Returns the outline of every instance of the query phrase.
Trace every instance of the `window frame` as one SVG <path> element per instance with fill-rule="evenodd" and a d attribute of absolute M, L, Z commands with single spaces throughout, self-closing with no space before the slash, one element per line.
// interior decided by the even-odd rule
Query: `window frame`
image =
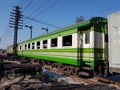
<path fill-rule="evenodd" d="M 65 46 L 72 46 L 72 39 L 73 39 L 72 35 L 66 35 L 68 36 L 63 36 L 62 39 L 62 44 L 63 48 Z"/>
<path fill-rule="evenodd" d="M 36 43 L 36 48 L 39 49 L 40 49 L 41 43 L 42 42 L 38 41 Z M 38 43 L 39 43 L 39 44 L 38 45 Z"/>
<path fill-rule="evenodd" d="M 85 34 L 85 44 L 90 44 L 90 31 L 86 31 Z"/>
<path fill-rule="evenodd" d="M 27 44 L 25 44 L 25 50 L 27 50 Z"/>
<path fill-rule="evenodd" d="M 19 50 L 22 50 L 22 45 L 20 45 L 19 48 Z"/>
<path fill-rule="evenodd" d="M 35 49 L 35 42 L 32 42 L 32 49 Z"/>
<path fill-rule="evenodd" d="M 29 42 L 28 47 L 29 50 L 31 46 Z"/>
<path fill-rule="evenodd" d="M 42 45 L 43 43 L 43 49 L 47 49 L 48 47 L 48 40 L 43 40 Z"/>
<path fill-rule="evenodd" d="M 57 47 L 58 45 L 58 38 L 55 38 L 51 39 L 51 47 Z M 54 45 L 53 46 L 53 44 L 54 44 Z"/>

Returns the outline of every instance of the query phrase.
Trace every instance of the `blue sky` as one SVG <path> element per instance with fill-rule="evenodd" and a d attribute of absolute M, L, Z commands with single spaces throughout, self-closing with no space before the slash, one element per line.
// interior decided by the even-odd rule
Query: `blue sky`
<path fill-rule="evenodd" d="M 12 12 L 13 6 L 19 5 L 22 8 L 23 14 L 26 18 L 27 17 L 37 20 L 41 21 L 39 22 L 44 22 L 45 24 L 40 23 L 29 20 L 24 18 L 23 20 L 24 20 L 23 26 L 26 25 L 32 25 L 33 27 L 33 37 L 35 37 L 47 33 L 41 29 L 42 27 L 49 28 L 49 32 L 51 32 L 59 29 L 70 25 L 75 23 L 75 18 L 81 16 L 83 16 L 86 20 L 92 17 L 98 16 L 107 18 L 107 16 L 111 13 L 115 12 L 120 11 L 120 0 L 1 0 L 0 7 L 0 37 L 1 39 L 0 44 L 0 48 L 6 49 L 7 46 L 12 44 L 13 42 L 13 31 L 15 31 L 11 28 L 9 28 L 9 24 L 10 12 Z M 26 40 L 30 38 L 30 32 L 29 28 L 27 28 L 23 27 L 23 30 L 19 30 L 18 38 L 18 42 L 20 42 Z M 54 26 L 56 27 L 51 27 L 51 25 Z M 59 28 L 54 28 L 57 27 Z"/>

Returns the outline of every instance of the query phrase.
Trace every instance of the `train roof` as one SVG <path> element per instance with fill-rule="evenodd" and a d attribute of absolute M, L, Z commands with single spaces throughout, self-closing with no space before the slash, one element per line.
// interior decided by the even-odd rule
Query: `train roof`
<path fill-rule="evenodd" d="M 94 17 L 88 20 L 83 21 L 69 26 L 64 28 L 62 28 L 60 29 L 46 34 L 38 36 L 32 39 L 31 39 L 21 42 L 22 43 L 31 41 L 39 38 L 42 37 L 49 35 L 58 33 L 64 31 L 75 28 L 80 28 L 84 27 L 93 26 L 97 24 L 97 21 L 102 22 L 107 22 L 107 19 L 106 19 L 102 17 Z M 20 44 L 20 43 L 19 43 L 19 44 Z"/>

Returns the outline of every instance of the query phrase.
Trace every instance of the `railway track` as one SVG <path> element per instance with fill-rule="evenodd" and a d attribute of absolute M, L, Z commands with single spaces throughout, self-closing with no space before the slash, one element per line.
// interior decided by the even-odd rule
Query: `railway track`
<path fill-rule="evenodd" d="M 113 86 L 117 88 L 118 89 L 120 89 L 120 82 L 115 81 L 104 78 L 103 77 L 95 76 L 92 78 L 83 78 L 73 75 L 68 76 L 74 81 L 79 82 L 81 82 L 85 84 L 86 85 L 107 85 L 109 88 L 109 86 Z M 50 66 L 44 66 L 44 69 L 46 69 L 58 74 L 63 75 L 64 75 L 64 71 L 63 73 L 62 71 L 55 68 L 51 68 Z"/>
<path fill-rule="evenodd" d="M 108 84 L 111 84 L 120 89 L 120 80 L 119 82 L 111 80 L 97 76 L 96 76 L 92 79 L 97 80 L 97 82 Z"/>
<path fill-rule="evenodd" d="M 88 85 L 95 85 L 99 84 L 99 83 L 91 80 L 79 77 L 77 76 L 72 75 L 68 76 L 73 79 L 72 80 L 79 82 L 82 82 Z M 63 75 L 64 75 L 64 72 L 61 71 L 55 68 L 51 68 L 50 66 L 44 66 L 44 69 L 46 69 L 58 74 Z"/>

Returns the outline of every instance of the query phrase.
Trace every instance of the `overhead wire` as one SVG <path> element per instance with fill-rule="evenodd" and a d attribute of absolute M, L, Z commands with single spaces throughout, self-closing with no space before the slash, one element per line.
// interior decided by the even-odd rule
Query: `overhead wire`
<path fill-rule="evenodd" d="M 35 8 L 34 9 L 31 13 L 31 9 L 30 12 L 30 14 L 26 16 L 28 17 L 33 18 L 42 17 L 40 16 L 46 12 L 47 13 L 48 9 L 50 12 L 50 8 L 54 7 L 59 1 L 58 0 L 51 3 L 50 3 L 49 2 L 49 0 L 43 0 L 45 1 L 40 0 L 43 2 L 39 3 L 38 2 L 33 6 L 38 6 Z M 120 6 L 120 5 L 116 5 L 118 6 L 114 6 L 110 8 L 97 12 L 90 15 L 89 16 L 89 17 L 97 14 L 103 13 L 107 11 L 117 7 Z M 27 7 L 31 5 L 30 4 L 35 0 L 31 0 L 26 6 L 23 11 L 27 10 L 25 9 L 27 8 L 29 8 Z M 49 3 L 49 4 L 48 6 L 48 2 Z M 47 15 L 48 15 L 49 14 L 47 14 Z"/>
<path fill-rule="evenodd" d="M 31 21 L 37 21 L 38 22 L 39 21 L 39 23 L 45 24 L 45 25 L 52 26 L 52 27 L 56 28 L 56 26 L 55 25 L 51 25 L 47 23 L 47 24 L 46 24 L 46 22 L 43 23 L 43 21 L 41 22 L 41 20 L 37 20 L 38 18 L 37 17 L 41 17 L 42 14 L 46 12 L 47 13 L 48 12 L 48 10 L 50 11 L 51 8 L 55 6 L 58 6 L 57 3 L 60 2 L 57 0 L 58 1 L 50 2 L 50 0 L 45 0 L 40 2 L 40 3 L 36 3 L 35 7 L 36 6 L 36 8 L 34 8 L 34 10 L 31 12 L 31 10 L 30 10 L 30 14 L 29 15 L 27 15 L 27 17 L 29 16 L 29 19 L 27 18 L 28 20 L 31 20 Z M 96 14 L 99 14 L 104 12 L 113 9 L 113 8 L 116 8 L 117 6 L 113 6 L 113 7 L 104 10 L 99 12 L 97 12 L 93 14 L 92 15 L 96 15 Z M 28 3 L 26 7 L 28 8 L 28 7 L 32 3 L 32 1 L 29 2 L 29 4 Z M 91 15 L 89 16 L 90 17 Z M 24 8 L 25 9 L 25 8 Z M 24 10 L 25 11 L 25 10 Z M 31 14 L 32 13 L 32 14 Z M 48 14 L 47 14 L 48 15 Z M 26 17 L 26 16 L 25 17 Z M 34 18 L 34 19 L 33 19 Z M 37 19 L 36 18 L 37 18 Z"/>
<path fill-rule="evenodd" d="M 26 16 L 30 16 L 36 12 L 38 8 L 38 6 L 40 6 L 42 2 L 42 0 L 37 0 L 39 1 L 34 2 L 36 1 L 32 2 L 31 7 L 32 5 L 32 9 L 30 6 L 29 8 L 25 13 L 24 11 L 25 15 Z M 34 7 L 33 8 L 33 6 L 34 6 Z"/>
<path fill-rule="evenodd" d="M 0 44 L 0 47 L 2 47 L 2 48 L 6 49 L 6 48 L 8 45 L 12 44 L 13 41 L 12 40 L 13 40 L 12 37 L 13 36 L 13 30 L 10 30 L 10 28 L 9 28 L 9 24 L 7 23 L 7 25 L 5 27 L 1 35 L 1 42 L 2 44 Z M 16 5 L 19 5 L 20 3 L 19 1 L 16 1 Z M 11 42 L 12 41 L 12 42 Z"/>
<path fill-rule="evenodd" d="M 49 5 L 44 8 L 35 15 L 34 18 L 38 17 L 38 14 L 40 17 L 42 13 L 43 14 L 45 12 L 46 12 L 56 5 L 59 1 L 57 0 L 54 2 L 53 2 Z"/>
<path fill-rule="evenodd" d="M 46 22 L 42 21 L 38 19 L 35 18 L 40 17 L 44 14 L 50 15 L 49 14 L 49 12 L 52 12 L 50 14 L 56 12 L 53 10 L 51 10 L 53 7 L 57 9 L 58 8 L 58 4 L 62 3 L 58 0 L 50 2 L 50 0 L 38 0 L 38 1 L 30 0 L 27 4 L 27 1 L 25 0 L 19 0 L 19 2 L 17 2 L 20 7 L 23 8 L 23 11 L 25 14 L 25 17 L 23 17 L 27 20 L 30 20 L 36 22 L 47 25 L 48 26 L 59 29 L 62 28 L 55 25 L 50 24 Z M 104 10 L 99 11 L 88 16 L 89 17 L 93 15 L 100 14 L 115 8 L 119 7 L 120 5 L 116 5 L 116 6 L 111 7 Z M 1 36 L 4 38 L 5 36 L 5 34 Z M 28 13 L 25 13 L 26 12 L 28 11 Z M 34 7 L 32 7 L 33 4 Z M 32 2 L 34 1 L 34 3 Z M 8 33 L 10 33 L 9 31 Z M 62 4 L 61 5 L 62 7 Z"/>
<path fill-rule="evenodd" d="M 29 17 L 33 19 L 34 18 L 34 19 L 41 16 L 44 13 L 51 9 L 51 8 L 55 6 L 58 7 L 59 5 L 57 5 L 59 2 L 61 3 L 60 1 L 57 0 L 54 0 L 55 1 L 49 2 L 49 0 L 45 2 L 43 2 L 41 3 L 42 4 L 41 7 L 40 6 L 38 7 L 39 10 L 35 13 L 34 14 L 30 14 L 30 16 Z M 54 28 L 59 27 L 55 25 L 51 25 L 51 24 L 49 26 L 52 26 L 53 27 L 54 26 Z M 42 11 L 41 11 L 41 8 L 42 8 Z M 25 17 L 28 17 L 28 16 L 25 16 Z M 43 5 L 44 7 L 42 7 Z M 46 22 L 44 23 L 45 24 Z M 46 2 L 48 2 L 46 3 Z M 35 15 L 35 14 L 37 14 Z M 40 8 L 40 9 L 39 8 Z M 34 16 L 33 15 L 34 15 Z M 39 16 L 38 15 L 39 15 Z M 33 17 L 32 16 L 33 16 Z M 29 19 L 30 20 L 30 19 Z M 37 19 L 36 19 L 37 20 Z M 48 23 L 47 23 L 48 24 Z M 56 27 L 55 27 L 56 26 Z"/>
<path fill-rule="evenodd" d="M 35 10 L 37 11 L 34 11 L 34 15 L 33 13 L 31 17 L 32 17 L 32 18 L 39 14 L 40 11 L 46 7 L 50 0 L 45 0 L 47 1 L 42 2 L 40 6 Z"/>
<path fill-rule="evenodd" d="M 18 5 L 20 8 L 24 8 L 26 5 L 26 0 L 19 0 Z"/>
<path fill-rule="evenodd" d="M 71 3 L 72 3 L 72 0 L 71 1 L 71 2 L 68 0 L 63 0 L 65 1 L 61 0 L 62 1 L 59 0 L 59 2 L 55 2 L 58 4 L 55 4 L 53 10 L 49 10 L 53 8 L 48 9 L 40 15 L 38 19 L 49 15 L 49 16 L 54 13 L 58 13 L 56 12 L 59 11 L 60 8 L 62 8 L 62 6 L 66 6 L 65 7 Z M 66 25 L 62 26 L 64 25 L 59 26 L 59 27 L 63 27 L 62 28 L 66 26 L 68 26 L 68 24 Z M 74 1 L 75 0 L 73 0 L 73 1 Z M 54 12 L 53 13 L 53 11 L 54 11 Z M 49 13 L 49 14 L 48 15 L 48 13 Z M 69 25 L 70 25 L 70 24 L 69 23 Z"/>
<path fill-rule="evenodd" d="M 54 25 L 50 24 L 40 20 L 32 19 L 34 18 L 24 17 L 25 18 L 33 21 L 36 22 L 50 26 L 54 28 L 56 28 L 60 29 L 62 27 L 58 27 Z"/>
<path fill-rule="evenodd" d="M 40 20 L 34 19 L 30 17 L 29 20 L 41 23 L 48 26 L 50 26 L 50 27 L 54 27 L 54 28 L 62 28 L 52 24 L 50 24 L 46 22 L 44 22 Z M 42 11 L 49 8 L 52 7 L 53 4 L 57 3 L 58 1 L 55 1 L 56 2 L 50 3 L 50 5 L 47 4 L 49 3 L 49 0 L 47 0 L 46 2 L 42 2 L 41 5 L 43 5 L 41 6 L 42 9 L 42 6 L 45 6 L 43 7 Z M 39 12 L 41 9 L 39 9 Z M 32 16 L 31 14 L 30 16 Z M 45 5 L 46 5 L 46 6 Z M 47 5 L 48 5 L 48 6 Z M 46 6 L 47 6 L 47 7 Z M 39 8 L 40 8 L 40 7 Z M 35 14 L 35 13 L 34 13 Z M 26 17 L 26 16 L 25 16 Z M 28 16 L 27 16 L 28 17 Z M 35 17 L 34 17 L 35 18 Z M 27 19 L 28 19 L 28 18 Z"/>
<path fill-rule="evenodd" d="M 7 28 L 5 28 L 3 33 L 2 34 L 2 40 L 1 38 L 2 45 L 0 45 L 4 48 L 8 46 L 9 45 L 11 45 L 13 42 L 13 38 L 14 34 L 13 36 L 14 32 L 14 28 L 10 29 L 8 24 L 6 27 Z M 25 0 L 19 0 L 17 3 L 16 1 L 17 5 L 21 8 L 22 6 L 23 8 L 25 4 Z M 3 45 L 5 46 L 2 46 Z M 6 46 L 6 45 L 7 45 L 7 46 Z"/>
<path fill-rule="evenodd" d="M 28 8 L 31 9 L 27 12 L 28 13 L 24 12 L 24 15 L 28 17 L 32 17 L 34 15 L 40 10 L 42 9 L 38 9 L 43 6 L 46 2 L 45 0 L 39 0 L 41 1 L 37 0 L 39 1 L 32 3 L 32 5 L 30 5 L 35 7 L 30 8 L 32 7 Z M 47 1 L 48 1 L 49 0 L 47 0 Z"/>
<path fill-rule="evenodd" d="M 57 0 L 57 1 L 52 4 L 54 5 L 48 6 L 50 7 L 42 12 L 42 14 L 38 17 L 45 17 L 46 15 L 50 15 L 52 13 L 56 13 L 54 12 L 58 11 L 58 7 L 60 9 L 63 5 L 67 3 L 68 2 L 65 2 L 66 0 L 65 1 L 61 0 Z M 54 9 L 52 11 L 51 9 L 54 7 Z M 63 3 L 64 1 L 65 3 Z M 56 10 L 55 11 L 55 9 L 56 9 Z"/>
<path fill-rule="evenodd" d="M 120 7 L 120 5 L 116 5 L 111 7 L 100 11 L 92 14 L 86 17 L 90 17 L 98 14 L 102 14 L 105 13 L 105 12 L 115 8 Z"/>
<path fill-rule="evenodd" d="M 27 4 L 29 5 L 25 5 L 27 6 L 23 9 L 23 12 L 29 7 L 34 0 L 32 0 Z"/>

